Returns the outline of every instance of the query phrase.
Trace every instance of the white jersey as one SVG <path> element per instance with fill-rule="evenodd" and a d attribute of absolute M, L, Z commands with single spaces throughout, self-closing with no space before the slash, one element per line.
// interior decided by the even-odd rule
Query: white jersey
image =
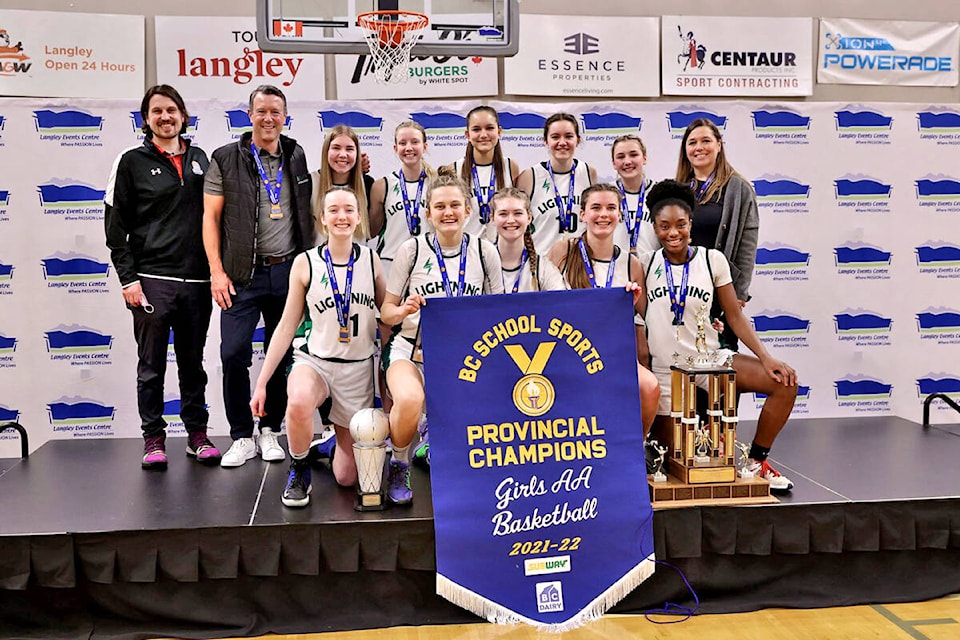
<path fill-rule="evenodd" d="M 603 260 L 595 259 L 590 262 L 594 272 L 596 288 L 605 288 L 610 268 L 614 268 L 613 280 L 611 284 L 611 288 L 624 286 L 639 274 L 631 273 L 631 261 L 629 252 L 614 247 L 614 260 Z M 567 271 L 571 260 L 582 262 L 583 258 L 576 240 L 568 242 L 566 260 L 563 264 L 562 272 L 568 288 L 573 288 L 566 279 Z"/>
<path fill-rule="evenodd" d="M 537 282 L 535 287 L 529 262 L 511 269 L 501 268 L 505 293 L 512 293 L 519 276 L 519 282 L 516 293 L 541 291 L 564 290 L 567 286 L 563 276 L 554 264 L 542 254 L 538 259 L 537 272 Z"/>
<path fill-rule="evenodd" d="M 660 244 L 657 238 L 649 210 L 644 208 L 640 202 L 640 192 L 632 192 L 624 190 L 627 211 L 623 211 L 623 200 L 621 200 L 621 222 L 614 233 L 614 243 L 623 251 L 630 252 L 630 229 L 639 214 L 640 220 L 640 227 L 637 239 L 637 256 L 660 249 Z M 647 181 L 644 193 L 652 186 Z"/>
<path fill-rule="evenodd" d="M 571 172 L 555 173 L 552 181 L 545 161 L 532 167 L 533 178 L 531 200 L 531 211 L 533 215 L 533 237 L 536 250 L 540 253 L 546 253 L 559 239 L 565 239 L 579 235 L 579 216 L 581 208 L 581 194 L 591 183 L 589 167 L 587 163 L 578 161 L 575 166 L 574 176 L 573 201 L 570 205 L 572 231 L 560 234 L 560 214 L 566 214 L 567 209 Z M 560 193 L 563 209 L 558 212 L 556 193 Z"/>
<path fill-rule="evenodd" d="M 408 226 L 400 182 L 401 176 L 396 173 L 392 173 L 384 177 L 385 185 L 385 199 L 383 204 L 384 216 L 384 223 L 377 239 L 376 251 L 382 260 L 393 260 L 401 244 L 411 237 Z M 424 233 L 427 227 L 427 210 L 425 198 L 429 177 L 424 180 L 420 203 L 417 211 L 420 222 L 420 236 Z M 419 181 L 410 182 L 405 180 L 407 195 L 410 201 L 411 213 L 417 196 Z"/>
<path fill-rule="evenodd" d="M 433 232 L 406 241 L 398 251 L 386 290 L 402 300 L 412 294 L 419 294 L 427 298 L 445 297 L 446 293 L 433 244 Z M 455 295 L 471 296 L 503 293 L 500 259 L 496 248 L 488 241 L 465 234 L 467 241 L 467 256 L 463 292 L 458 291 L 458 275 L 461 256 L 461 246 L 454 249 L 443 248 L 442 253 L 450 285 Z M 420 311 L 404 318 L 399 334 L 412 341 L 417 341 L 420 321 Z"/>
<path fill-rule="evenodd" d="M 645 317 L 652 369 L 661 371 L 668 370 L 673 363 L 673 354 L 678 353 L 682 357 L 696 355 L 697 314 L 704 307 L 709 314 L 717 288 L 732 282 L 729 266 L 723 254 L 716 250 L 693 246 L 693 254 L 688 262 L 689 268 L 685 309 L 678 339 L 677 326 L 673 325 L 674 319 L 665 269 L 670 268 L 674 285 L 679 290 L 683 279 L 683 265 L 674 265 L 667 262 L 662 249 L 655 252 L 643 263 L 647 266 L 645 288 L 647 307 Z M 704 328 L 708 351 L 719 349 L 719 337 L 709 321 Z"/>
<path fill-rule="evenodd" d="M 488 203 L 492 193 L 500 189 L 514 186 L 510 169 L 510 160 L 504 156 L 502 160 L 503 176 L 503 184 L 500 188 L 495 185 L 493 191 L 489 189 L 495 173 L 493 164 L 475 164 L 478 182 L 469 187 L 471 195 L 470 202 L 470 215 L 464 226 L 464 232 L 474 236 L 482 237 L 494 242 L 496 231 L 492 224 L 483 224 L 480 220 L 480 212 L 479 197 Z M 461 158 L 454 163 L 454 172 L 457 177 L 462 177 L 464 159 Z"/>
<path fill-rule="evenodd" d="M 353 275 L 347 326 L 350 338 L 348 344 L 339 341 L 340 325 L 324 255 L 326 242 L 306 252 L 310 269 L 310 276 L 306 294 L 304 337 L 295 343 L 295 348 L 321 359 L 334 359 L 346 361 L 361 361 L 370 358 L 376 351 L 377 310 L 375 300 L 375 276 L 372 250 L 367 247 L 354 243 L 353 247 L 354 257 Z M 340 295 L 345 293 L 347 264 L 334 264 L 334 272 Z"/>

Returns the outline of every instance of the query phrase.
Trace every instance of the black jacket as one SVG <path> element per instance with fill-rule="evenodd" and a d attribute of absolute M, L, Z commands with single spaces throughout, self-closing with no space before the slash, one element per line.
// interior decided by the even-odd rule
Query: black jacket
<path fill-rule="evenodd" d="M 202 239 L 203 200 L 203 181 L 209 163 L 205 152 L 184 139 L 185 151 L 182 157 L 183 178 L 182 181 L 173 162 L 159 151 L 150 138 L 145 138 L 142 145 L 121 153 L 114 163 L 105 195 L 105 222 L 106 243 L 121 284 L 125 286 L 139 279 L 139 274 L 194 280 L 207 280 L 210 276 Z"/>
<path fill-rule="evenodd" d="M 225 145 L 212 152 L 223 178 L 224 205 L 221 220 L 221 260 L 225 271 L 232 281 L 239 284 L 247 284 L 252 279 L 256 247 L 260 190 L 260 179 L 250 147 L 252 133 L 245 133 L 238 142 Z M 285 167 L 289 167 L 290 182 L 294 190 L 291 199 L 293 210 L 294 235 L 297 253 L 313 247 L 316 239 L 316 228 L 310 205 L 312 182 L 308 169 L 304 151 L 294 139 L 280 135 L 280 147 Z"/>

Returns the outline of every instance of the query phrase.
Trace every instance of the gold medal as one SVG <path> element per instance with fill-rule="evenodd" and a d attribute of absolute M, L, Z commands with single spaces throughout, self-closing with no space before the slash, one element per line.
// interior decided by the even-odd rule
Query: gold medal
<path fill-rule="evenodd" d="M 279 204 L 280 203 L 272 203 L 271 206 L 270 216 L 269 214 L 270 219 L 274 220 L 283 219 L 284 215 Z"/>
<path fill-rule="evenodd" d="M 339 329 L 339 342 L 344 344 L 348 344 L 351 340 L 348 327 L 341 326 Z"/>

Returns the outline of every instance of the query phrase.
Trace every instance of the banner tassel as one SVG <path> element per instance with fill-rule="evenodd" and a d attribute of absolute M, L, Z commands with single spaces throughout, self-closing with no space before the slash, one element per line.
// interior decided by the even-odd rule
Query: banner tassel
<path fill-rule="evenodd" d="M 601 617 L 608 610 L 629 594 L 655 572 L 655 558 L 653 554 L 643 560 L 581 610 L 570 618 L 560 623 L 545 624 L 521 615 L 474 592 L 437 573 L 437 594 L 460 607 L 473 613 L 495 624 L 512 624 L 523 623 L 534 626 L 539 630 L 551 633 L 561 633 L 575 629 Z"/>

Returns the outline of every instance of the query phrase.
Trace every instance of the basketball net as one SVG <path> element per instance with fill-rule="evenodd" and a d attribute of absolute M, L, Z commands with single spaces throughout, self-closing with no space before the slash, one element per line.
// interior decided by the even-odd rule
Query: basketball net
<path fill-rule="evenodd" d="M 357 18 L 359 27 L 363 33 L 373 59 L 374 78 L 381 84 L 400 84 L 408 79 L 412 48 L 429 22 L 428 17 L 419 13 L 404 11 L 375 11 L 361 14 Z"/>

